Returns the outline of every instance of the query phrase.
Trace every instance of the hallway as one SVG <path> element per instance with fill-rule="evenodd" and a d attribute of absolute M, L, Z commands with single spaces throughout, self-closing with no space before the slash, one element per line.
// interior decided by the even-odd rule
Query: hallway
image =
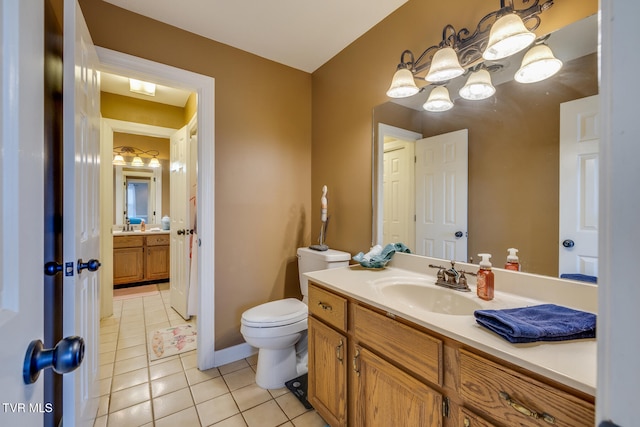
<path fill-rule="evenodd" d="M 149 362 L 146 339 L 148 332 L 164 327 L 180 325 L 186 322 L 169 306 L 169 283 L 159 284 L 159 292 L 142 296 L 129 296 L 114 300 L 114 315 L 101 321 L 99 371 L 100 404 L 95 426 L 179 426 L 258 427 L 292 426 L 299 427 L 322 427 L 327 424 L 312 410 L 307 410 L 286 388 L 275 390 L 264 390 L 255 385 L 255 366 L 257 358 L 253 357 L 205 371 L 199 371 L 196 366 L 196 351 L 189 352 Z M 189 321 L 195 325 L 195 317 Z"/>

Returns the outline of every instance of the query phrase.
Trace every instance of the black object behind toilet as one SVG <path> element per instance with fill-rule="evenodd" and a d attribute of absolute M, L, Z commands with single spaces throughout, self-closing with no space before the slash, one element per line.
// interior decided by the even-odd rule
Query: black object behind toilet
<path fill-rule="evenodd" d="M 304 406 L 307 409 L 313 409 L 312 405 L 306 400 L 307 392 L 308 378 L 308 374 L 303 374 L 303 375 L 293 379 L 285 382 L 285 386 L 293 393 Z"/>

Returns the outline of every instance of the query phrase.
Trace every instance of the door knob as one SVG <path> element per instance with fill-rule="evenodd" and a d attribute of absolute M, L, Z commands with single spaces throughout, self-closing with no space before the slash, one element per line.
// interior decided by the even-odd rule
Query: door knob
<path fill-rule="evenodd" d="M 93 272 L 98 270 L 101 265 L 99 261 L 95 259 L 91 259 L 85 263 L 83 262 L 81 258 L 77 260 L 77 271 L 80 275 L 83 269 L 88 269 L 88 270 Z"/>
<path fill-rule="evenodd" d="M 46 275 L 50 276 L 54 276 L 55 275 L 63 270 L 63 265 L 54 261 L 50 261 L 52 262 L 47 262 L 44 267 L 44 271 Z"/>
<path fill-rule="evenodd" d="M 567 239 L 562 242 L 562 245 L 566 248 L 570 248 L 574 247 L 575 244 L 573 240 Z"/>
<path fill-rule="evenodd" d="M 184 235 L 186 231 L 187 230 L 182 229 L 181 230 L 177 230 L 177 234 L 180 235 Z"/>
<path fill-rule="evenodd" d="M 38 378 L 41 370 L 51 367 L 57 374 L 63 374 L 71 372 L 77 368 L 83 361 L 85 346 L 83 338 L 76 336 L 70 336 L 59 341 L 53 349 L 45 349 L 41 340 L 33 340 L 29 345 L 25 357 L 23 368 L 23 380 L 25 384 L 33 384 Z"/>
<path fill-rule="evenodd" d="M 460 238 L 463 237 L 463 232 L 461 231 L 457 231 L 456 233 L 455 231 L 455 236 L 456 238 Z"/>

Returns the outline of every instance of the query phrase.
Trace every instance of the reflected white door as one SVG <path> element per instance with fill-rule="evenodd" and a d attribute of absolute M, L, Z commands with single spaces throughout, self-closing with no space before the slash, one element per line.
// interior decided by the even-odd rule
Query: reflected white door
<path fill-rule="evenodd" d="M 190 158 L 187 127 L 185 126 L 172 135 L 170 139 L 171 146 L 170 151 L 170 189 L 171 221 L 170 232 L 171 236 L 170 251 L 170 302 L 173 309 L 186 319 L 190 317 L 187 310 L 189 278 L 189 247 L 191 227 L 189 216 L 189 199 L 190 195 L 188 162 Z"/>
<path fill-rule="evenodd" d="M 43 400 L 44 374 L 35 383 L 24 385 L 22 368 L 26 350 L 32 340 L 43 340 L 43 270 L 44 260 L 43 235 L 43 149 L 44 122 L 43 111 L 44 80 L 43 75 L 44 34 L 43 30 L 44 10 L 42 1 L 0 0 L 0 44 L 2 52 L 0 56 L 0 209 L 2 213 L 0 225 L 0 334 L 3 340 L 0 349 L 0 426 L 43 426 L 43 414 L 40 409 L 46 410 Z"/>
<path fill-rule="evenodd" d="M 468 160 L 468 130 L 465 129 L 449 133 L 422 139 L 416 142 L 415 188 L 416 192 L 416 254 L 458 261 L 467 261 L 467 224 Z"/>
<path fill-rule="evenodd" d="M 398 140 L 384 144 L 383 171 L 383 202 L 384 206 L 383 217 L 383 244 L 402 242 L 413 251 L 415 247 L 415 223 L 413 193 L 414 195 L 414 142 Z"/>
<path fill-rule="evenodd" d="M 600 140 L 598 95 L 561 104 L 560 115 L 560 207 L 559 230 L 559 274 L 583 274 L 593 276 L 598 276 L 598 228 L 599 146 Z"/>
<path fill-rule="evenodd" d="M 74 268 L 64 276 L 63 336 L 81 336 L 85 342 L 84 360 L 78 369 L 63 377 L 63 419 L 65 425 L 92 426 L 97 412 L 98 396 L 98 350 L 100 309 L 99 300 L 99 274 L 90 263 L 84 270 L 81 264 L 100 259 L 99 188 L 100 158 L 100 90 L 97 54 L 77 0 L 64 0 L 64 58 L 63 156 L 64 168 L 63 177 L 64 189 L 63 216 L 63 258 L 66 263 L 74 262 Z"/>

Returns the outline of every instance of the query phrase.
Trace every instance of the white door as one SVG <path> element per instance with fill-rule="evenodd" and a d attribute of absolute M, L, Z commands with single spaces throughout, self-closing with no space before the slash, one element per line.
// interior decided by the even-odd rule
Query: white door
<path fill-rule="evenodd" d="M 170 217 L 171 221 L 170 232 L 171 237 L 170 248 L 170 304 L 185 320 L 189 318 L 187 310 L 189 278 L 189 247 L 191 228 L 189 213 L 189 201 L 190 193 L 188 163 L 190 158 L 187 127 L 185 126 L 170 137 L 170 162 L 171 166 L 170 175 L 170 198 L 171 212 Z"/>
<path fill-rule="evenodd" d="M 99 196 L 100 108 L 98 62 L 97 55 L 77 0 L 64 0 L 64 53 L 63 158 L 64 166 L 63 179 L 64 187 L 63 218 L 63 257 L 65 264 L 73 262 L 74 268 L 64 273 L 63 336 L 81 336 L 85 343 L 84 360 L 78 369 L 63 377 L 63 421 L 65 425 L 82 426 L 92 426 L 97 412 L 98 394 L 97 388 L 99 323 L 99 274 L 96 270 L 100 252 Z"/>
<path fill-rule="evenodd" d="M 415 247 L 414 196 L 414 142 L 398 140 L 384 144 L 383 172 L 383 202 L 384 206 L 383 221 L 383 244 L 402 242 L 413 251 Z"/>
<path fill-rule="evenodd" d="M 598 276 L 598 228 L 599 146 L 600 140 L 598 95 L 561 104 L 560 115 L 560 181 L 559 256 L 559 274 L 583 274 L 591 276 Z"/>
<path fill-rule="evenodd" d="M 468 130 L 464 129 L 458 131 L 422 139 L 416 142 L 416 163 L 415 167 L 416 183 L 416 254 L 451 260 L 467 261 L 467 218 L 468 166 Z"/>
<path fill-rule="evenodd" d="M 44 12 L 42 1 L 0 0 L 0 51 L 0 146 L 0 283 L 0 333 L 2 340 L 0 347 L 0 426 L 43 426 L 43 412 L 39 409 L 48 410 L 43 404 L 43 376 L 27 386 L 23 380 L 23 363 L 27 348 L 32 340 L 43 340 L 43 235 L 43 136 L 43 103 L 44 83 L 43 72 L 44 34 L 43 30 Z"/>

